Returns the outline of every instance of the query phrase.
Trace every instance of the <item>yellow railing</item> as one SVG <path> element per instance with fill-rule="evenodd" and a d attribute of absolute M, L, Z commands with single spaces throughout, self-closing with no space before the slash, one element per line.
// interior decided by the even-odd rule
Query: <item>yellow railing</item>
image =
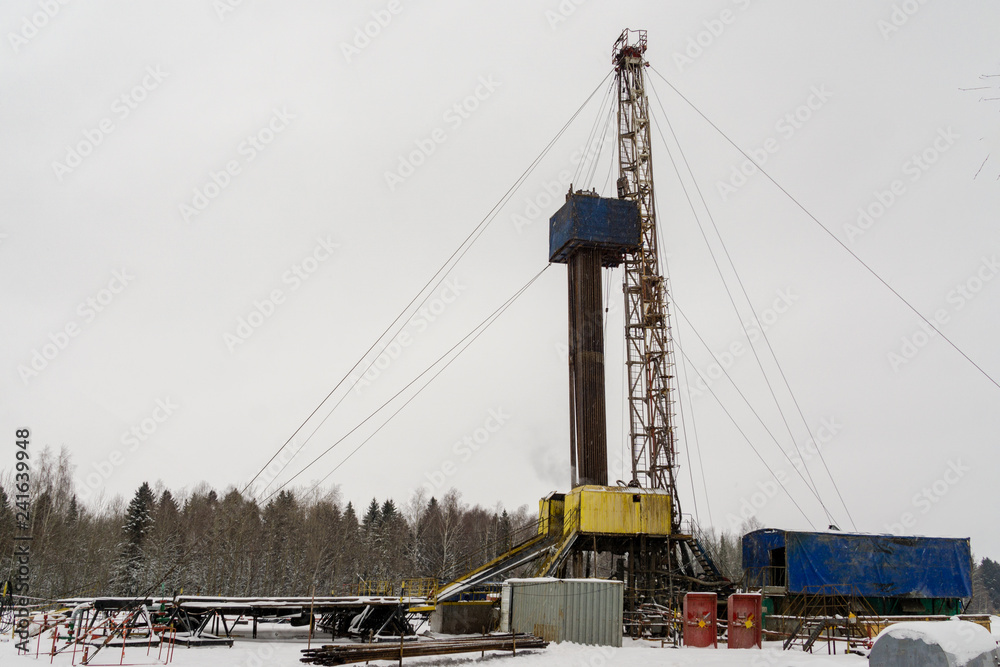
<path fill-rule="evenodd" d="M 380 580 L 372 581 L 360 580 L 354 588 L 353 594 L 360 596 L 394 596 L 396 592 L 396 588 L 393 582 L 386 580 Z"/>
<path fill-rule="evenodd" d="M 402 580 L 400 596 L 406 598 L 414 598 L 412 597 L 426 598 L 430 597 L 433 593 L 437 585 L 436 579 L 432 578 L 411 578 Z"/>

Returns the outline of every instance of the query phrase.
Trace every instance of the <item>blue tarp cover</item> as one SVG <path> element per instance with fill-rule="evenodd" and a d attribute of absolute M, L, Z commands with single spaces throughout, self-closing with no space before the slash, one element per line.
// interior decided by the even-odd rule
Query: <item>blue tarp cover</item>
<path fill-rule="evenodd" d="M 617 265 L 614 254 L 637 248 L 641 243 L 641 228 L 638 207 L 636 202 L 588 195 L 571 195 L 568 200 L 550 219 L 550 261 L 565 263 L 574 249 L 580 246 L 601 248 L 610 251 L 605 260 L 605 265 Z"/>
<path fill-rule="evenodd" d="M 772 585 L 786 584 L 789 593 L 852 595 L 871 597 L 968 598 L 972 596 L 971 575 L 972 560 L 969 538 L 908 537 L 831 532 L 802 532 L 765 529 L 749 533 L 743 537 L 743 564 L 752 577 L 765 573 L 765 583 Z M 784 582 L 778 572 L 771 567 L 785 565 Z M 784 547 L 784 562 L 776 561 L 772 557 L 780 559 Z"/>

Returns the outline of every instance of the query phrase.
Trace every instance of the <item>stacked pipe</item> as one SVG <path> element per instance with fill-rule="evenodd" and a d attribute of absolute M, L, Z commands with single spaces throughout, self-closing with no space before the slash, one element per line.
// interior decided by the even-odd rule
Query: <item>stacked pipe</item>
<path fill-rule="evenodd" d="M 466 637 L 459 639 L 420 641 L 397 644 L 393 643 L 327 645 L 313 649 L 303 649 L 302 663 L 329 666 L 377 660 L 400 660 L 406 657 L 432 656 L 487 651 L 506 651 L 514 653 L 521 649 L 540 649 L 548 647 L 548 642 L 528 634 L 499 634 L 480 637 Z"/>
<path fill-rule="evenodd" d="M 580 247 L 571 254 L 568 261 L 569 315 L 569 354 L 571 405 L 571 472 L 573 485 L 608 485 L 605 389 L 602 288 L 601 272 L 603 251 L 599 248 Z"/>

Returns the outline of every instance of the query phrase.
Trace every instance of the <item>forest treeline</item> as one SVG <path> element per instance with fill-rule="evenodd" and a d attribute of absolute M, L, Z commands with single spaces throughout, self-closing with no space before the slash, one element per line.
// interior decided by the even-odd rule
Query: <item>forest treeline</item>
<path fill-rule="evenodd" d="M 182 494 L 143 482 L 128 502 L 114 498 L 95 507 L 80 504 L 74 490 L 72 459 L 65 449 L 56 455 L 46 449 L 32 464 L 31 595 L 43 599 L 101 595 L 172 595 L 181 591 L 188 594 L 240 596 L 300 596 L 356 593 L 359 582 L 392 582 L 397 588 L 403 579 L 424 578 L 446 580 L 490 560 L 537 530 L 537 511 L 525 505 L 512 511 L 466 504 L 453 488 L 438 498 L 418 489 L 401 508 L 392 499 L 372 500 L 362 509 L 342 500 L 337 492 L 306 495 L 284 490 L 262 504 L 233 488 L 220 493 L 204 485 Z M 724 574 L 735 580 L 741 579 L 741 533 L 708 531 L 699 536 Z M 968 612 L 1000 611 L 1000 565 L 986 557 L 974 571 L 974 596 Z M 0 479 L 0 580 L 10 578 L 16 524 L 11 479 Z"/>
<path fill-rule="evenodd" d="M 465 503 L 453 489 L 436 498 L 419 489 L 402 508 L 391 499 L 373 500 L 363 508 L 341 500 L 337 492 L 304 496 L 284 490 L 262 505 L 233 488 L 220 493 L 204 485 L 182 495 L 144 482 L 128 502 L 114 498 L 94 508 L 80 503 L 74 491 L 73 464 L 65 449 L 57 455 L 47 450 L 31 462 L 31 595 L 48 599 L 73 596 L 171 594 L 182 590 L 189 594 L 243 596 L 297 596 L 343 594 L 357 590 L 358 582 L 399 582 L 405 578 L 446 578 L 498 555 L 533 528 L 537 513 L 524 506 L 511 512 L 499 506 L 487 509 Z M 16 523 L 12 482 L 0 480 L 0 581 L 10 578 Z"/>

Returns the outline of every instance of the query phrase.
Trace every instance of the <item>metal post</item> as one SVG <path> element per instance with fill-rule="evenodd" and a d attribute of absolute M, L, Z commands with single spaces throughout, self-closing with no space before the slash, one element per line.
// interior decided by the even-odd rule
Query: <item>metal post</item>
<path fill-rule="evenodd" d="M 307 649 L 311 648 L 311 640 L 313 632 L 314 616 L 315 585 L 312 589 L 310 608 L 309 628 L 307 645 Z M 400 665 L 402 661 L 402 652 L 400 658 Z"/>
<path fill-rule="evenodd" d="M 53 642 L 50 657 L 50 665 L 54 661 L 54 657 L 56 653 L 56 647 L 58 636 L 58 625 L 57 623 L 53 630 Z"/>

